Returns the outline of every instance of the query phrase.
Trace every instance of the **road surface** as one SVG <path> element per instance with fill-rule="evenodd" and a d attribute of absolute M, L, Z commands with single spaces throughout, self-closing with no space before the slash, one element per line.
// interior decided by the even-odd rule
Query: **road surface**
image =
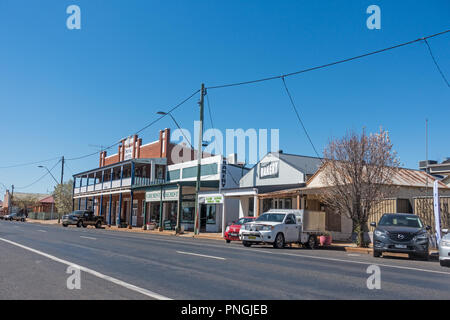
<path fill-rule="evenodd" d="M 351 254 L 342 251 L 312 250 L 297 248 L 276 249 L 266 246 L 243 247 L 240 243 L 227 244 L 223 241 L 116 231 L 91 228 L 64 227 L 17 222 L 0 221 L 0 299 L 181 299 L 196 300 L 217 299 L 221 300 L 250 299 L 260 300 L 269 299 L 450 299 L 450 268 L 440 267 L 438 261 L 413 261 L 402 258 L 375 258 L 366 254 Z M 367 284 L 368 277 L 367 268 L 372 265 L 378 265 L 381 271 L 381 289 L 368 289 Z M 68 289 L 67 282 L 72 273 L 67 273 L 67 268 L 75 265 L 81 272 L 80 289 Z"/>

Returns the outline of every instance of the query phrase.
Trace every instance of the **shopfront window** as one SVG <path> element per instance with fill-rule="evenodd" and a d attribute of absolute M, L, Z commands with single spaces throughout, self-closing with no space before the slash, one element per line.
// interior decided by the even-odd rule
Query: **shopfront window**
<path fill-rule="evenodd" d="M 194 222 L 195 208 L 195 202 L 182 202 L 182 208 L 181 221 L 185 223 L 192 223 Z"/>

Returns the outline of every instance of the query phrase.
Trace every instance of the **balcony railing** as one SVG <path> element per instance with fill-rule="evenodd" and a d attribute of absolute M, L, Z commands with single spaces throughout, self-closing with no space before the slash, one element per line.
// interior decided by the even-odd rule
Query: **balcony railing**
<path fill-rule="evenodd" d="M 77 187 L 74 188 L 74 194 L 80 194 L 88 192 L 99 191 L 119 188 L 122 187 L 131 187 L 131 177 L 123 178 L 122 181 L 120 179 L 96 184 L 87 186 Z M 150 178 L 142 177 L 135 177 L 133 187 L 151 186 L 154 185 L 165 183 L 165 179 L 157 179 L 151 180 Z"/>

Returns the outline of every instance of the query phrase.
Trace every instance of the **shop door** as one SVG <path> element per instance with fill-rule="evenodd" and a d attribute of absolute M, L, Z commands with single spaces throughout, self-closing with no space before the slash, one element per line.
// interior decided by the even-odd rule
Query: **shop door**
<path fill-rule="evenodd" d="M 133 205 L 131 213 L 132 213 L 132 226 L 135 227 L 137 226 L 137 220 L 138 204 L 138 200 L 133 200 Z"/>
<path fill-rule="evenodd" d="M 200 214 L 200 232 L 206 232 L 207 216 L 207 209 L 206 205 L 201 205 Z"/>

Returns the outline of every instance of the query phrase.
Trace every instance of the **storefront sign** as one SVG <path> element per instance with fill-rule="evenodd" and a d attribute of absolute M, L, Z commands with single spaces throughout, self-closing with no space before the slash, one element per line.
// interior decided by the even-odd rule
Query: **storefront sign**
<path fill-rule="evenodd" d="M 221 186 L 224 187 L 225 187 L 226 183 L 227 165 L 227 161 L 224 159 L 223 161 L 221 175 Z"/>
<path fill-rule="evenodd" d="M 129 160 L 133 158 L 133 146 L 134 140 L 132 137 L 128 137 L 125 141 L 124 144 L 124 149 L 125 147 L 124 154 L 124 160 Z"/>
<path fill-rule="evenodd" d="M 163 190 L 163 196 L 162 201 L 178 201 L 179 193 L 178 189 L 165 189 L 167 190 Z M 155 191 L 150 191 L 146 192 L 146 202 L 156 202 L 161 201 L 161 192 L 162 191 L 159 190 Z"/>
<path fill-rule="evenodd" d="M 279 161 L 273 161 L 275 162 L 260 163 L 260 173 L 259 177 L 260 179 L 269 178 L 275 178 L 279 176 Z"/>
<path fill-rule="evenodd" d="M 219 204 L 223 203 L 223 196 L 209 196 L 205 197 L 205 204 Z"/>

